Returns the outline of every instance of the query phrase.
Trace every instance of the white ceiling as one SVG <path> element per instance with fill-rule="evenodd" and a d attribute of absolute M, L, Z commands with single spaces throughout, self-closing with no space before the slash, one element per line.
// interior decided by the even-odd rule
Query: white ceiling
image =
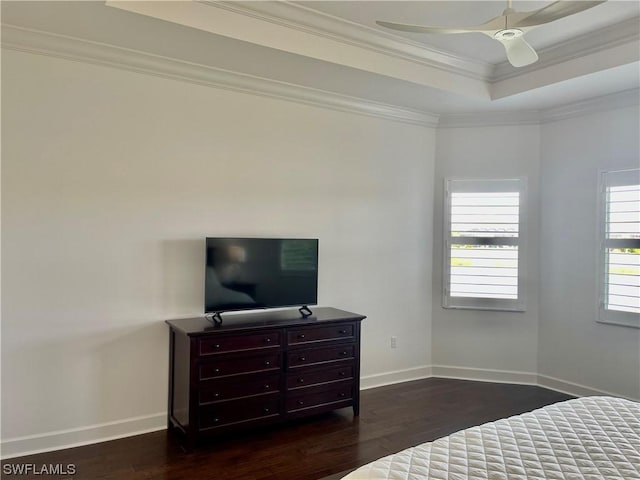
<path fill-rule="evenodd" d="M 640 2 L 614 0 L 533 30 L 527 38 L 540 54 L 540 62 L 518 70 L 506 63 L 501 45 L 484 35 L 398 35 L 375 25 L 375 19 L 436 25 L 476 24 L 500 14 L 505 5 L 496 1 L 436 2 L 422 1 L 220 2 L 200 1 L 42 1 L 2 1 L 3 47 L 52 54 L 46 47 L 26 48 L 15 35 L 26 31 L 49 32 L 58 40 L 71 37 L 80 41 L 71 48 L 74 52 L 88 51 L 87 46 L 106 45 L 153 55 L 154 59 L 177 59 L 186 67 L 196 66 L 218 72 L 235 72 L 253 80 L 260 79 L 278 86 L 291 85 L 314 92 L 325 92 L 432 114 L 549 109 L 567 103 L 640 87 Z M 550 2 L 514 1 L 516 10 L 532 10 Z"/>

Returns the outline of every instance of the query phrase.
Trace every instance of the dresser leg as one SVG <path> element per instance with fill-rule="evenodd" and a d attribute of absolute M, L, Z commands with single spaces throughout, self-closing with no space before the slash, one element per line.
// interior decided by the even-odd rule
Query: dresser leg
<path fill-rule="evenodd" d="M 190 453 L 194 451 L 197 443 L 196 435 L 189 432 L 186 436 L 184 444 L 184 449 L 186 453 Z"/>
<path fill-rule="evenodd" d="M 354 403 L 353 408 L 354 416 L 359 416 L 359 402 L 355 402 L 357 403 Z"/>

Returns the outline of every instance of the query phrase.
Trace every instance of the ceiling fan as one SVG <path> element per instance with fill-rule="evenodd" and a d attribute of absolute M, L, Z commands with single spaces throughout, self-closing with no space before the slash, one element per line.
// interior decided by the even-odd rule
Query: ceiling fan
<path fill-rule="evenodd" d="M 448 27 L 436 27 L 388 22 L 384 21 L 376 21 L 378 25 L 391 29 L 415 33 L 482 33 L 499 41 L 505 48 L 508 60 L 515 67 L 522 67 L 536 62 L 538 58 L 536 51 L 524 40 L 523 35 L 536 26 L 548 23 L 593 7 L 607 0 L 585 1 L 556 1 L 537 10 L 525 12 L 517 12 L 512 7 L 512 0 L 507 0 L 507 7 L 502 14 L 480 25 L 472 26 Z"/>

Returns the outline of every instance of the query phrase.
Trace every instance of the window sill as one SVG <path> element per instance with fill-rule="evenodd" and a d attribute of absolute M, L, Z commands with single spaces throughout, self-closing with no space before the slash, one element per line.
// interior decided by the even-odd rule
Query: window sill
<path fill-rule="evenodd" d="M 633 320 L 619 320 L 611 319 L 613 320 L 605 319 L 599 319 L 595 321 L 600 324 L 611 325 L 626 327 L 631 328 L 640 329 L 640 319 Z"/>
<path fill-rule="evenodd" d="M 523 306 L 515 306 L 511 307 L 503 306 L 505 307 L 495 306 L 471 306 L 449 305 L 442 305 L 442 309 L 453 310 L 467 310 L 490 311 L 497 311 L 512 312 L 525 313 L 527 309 Z"/>

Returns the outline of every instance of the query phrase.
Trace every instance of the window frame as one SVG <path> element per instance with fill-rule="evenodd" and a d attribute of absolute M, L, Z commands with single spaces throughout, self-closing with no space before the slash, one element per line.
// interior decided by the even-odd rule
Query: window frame
<path fill-rule="evenodd" d="M 527 233 L 527 177 L 493 178 L 472 178 L 446 177 L 444 182 L 443 260 L 442 297 L 442 307 L 448 309 L 462 309 L 500 311 L 525 312 L 526 308 L 525 288 L 524 284 L 525 278 L 527 247 L 526 243 Z M 451 270 L 451 244 L 453 243 L 451 235 L 451 194 L 455 192 L 504 192 L 513 191 L 515 186 L 519 192 L 518 231 L 518 237 L 503 237 L 510 239 L 501 244 L 509 243 L 518 247 L 518 299 L 479 298 L 473 297 L 454 297 L 450 296 Z"/>
<path fill-rule="evenodd" d="M 598 174 L 597 205 L 597 244 L 598 248 L 597 257 L 597 313 L 596 322 L 604 324 L 609 324 L 636 328 L 640 328 L 640 314 L 636 313 L 609 309 L 605 308 L 607 293 L 607 250 L 608 246 L 606 232 L 608 222 L 606 205 L 607 201 L 607 188 L 613 186 L 640 185 L 640 169 L 636 168 L 617 170 L 600 170 Z"/>

